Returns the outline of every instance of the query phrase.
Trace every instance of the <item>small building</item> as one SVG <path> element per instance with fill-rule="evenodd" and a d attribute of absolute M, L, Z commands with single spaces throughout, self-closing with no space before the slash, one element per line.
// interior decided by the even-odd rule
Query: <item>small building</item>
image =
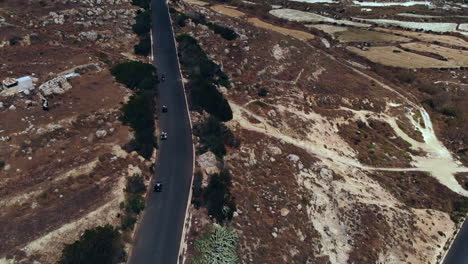
<path fill-rule="evenodd" d="M 34 89 L 33 78 L 30 76 L 25 76 L 17 79 L 11 78 L 7 78 L 2 81 L 2 88 L 4 89 L 8 89 L 12 88 L 14 90 L 10 90 L 15 93 L 17 92 L 30 93 L 28 92 Z"/>
<path fill-rule="evenodd" d="M 27 90 L 29 91 L 34 89 L 33 81 L 31 76 L 26 76 L 24 77 L 23 77 L 16 79 L 18 87 L 18 92 L 23 92 Z"/>
<path fill-rule="evenodd" d="M 5 89 L 11 88 L 17 85 L 18 83 L 18 81 L 16 79 L 12 78 L 7 78 L 2 81 L 2 88 Z"/>

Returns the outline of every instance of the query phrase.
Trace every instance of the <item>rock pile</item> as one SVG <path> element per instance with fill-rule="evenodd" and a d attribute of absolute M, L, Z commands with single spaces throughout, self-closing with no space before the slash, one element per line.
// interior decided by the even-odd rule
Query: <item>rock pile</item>
<path fill-rule="evenodd" d="M 67 78 L 63 76 L 59 76 L 44 83 L 39 86 L 39 90 L 46 96 L 54 94 L 62 94 L 72 88 L 71 84 L 67 81 Z"/>
<path fill-rule="evenodd" d="M 217 173 L 219 172 L 219 168 L 217 166 L 218 162 L 214 153 L 212 152 L 206 152 L 198 157 L 197 160 L 197 161 L 199 165 L 204 171 L 207 174 L 212 174 Z"/>

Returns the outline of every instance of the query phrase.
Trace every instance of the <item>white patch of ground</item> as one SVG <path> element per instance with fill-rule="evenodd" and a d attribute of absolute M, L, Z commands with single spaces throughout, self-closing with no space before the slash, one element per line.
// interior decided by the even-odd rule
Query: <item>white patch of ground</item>
<path fill-rule="evenodd" d="M 323 45 L 327 48 L 330 48 L 331 46 L 330 42 L 326 39 L 325 38 L 321 38 L 321 41 Z"/>
<path fill-rule="evenodd" d="M 316 80 L 318 80 L 320 76 L 326 69 L 322 67 L 319 67 L 316 71 L 312 73 L 313 78 Z"/>
<path fill-rule="evenodd" d="M 459 27 L 460 30 L 468 31 L 468 24 L 460 24 Z"/>
<path fill-rule="evenodd" d="M 346 27 L 332 25 L 322 24 L 315 24 L 313 25 L 306 25 L 306 27 L 311 28 L 315 28 L 325 32 L 329 34 L 333 37 L 334 33 L 337 33 L 346 31 L 349 29 Z"/>
<path fill-rule="evenodd" d="M 354 18 L 360 21 L 369 22 L 375 23 L 381 25 L 398 26 L 409 29 L 421 29 L 425 31 L 442 32 L 440 33 L 449 32 L 457 32 L 468 36 L 468 33 L 457 30 L 458 24 L 454 23 L 448 23 L 440 22 L 436 23 L 428 22 L 416 22 L 404 21 L 385 19 L 374 19 Z M 461 24 L 460 27 L 461 27 L 466 24 Z"/>
<path fill-rule="evenodd" d="M 423 107 L 418 107 L 416 111 L 420 112 L 424 126 L 423 126 L 415 119 L 413 109 L 406 113 L 406 116 L 410 121 L 414 128 L 422 134 L 424 142 L 420 142 L 412 138 L 399 128 L 397 122 L 398 118 L 384 113 L 376 113 L 368 111 L 359 111 L 343 108 L 354 113 L 359 113 L 356 118 L 363 119 L 361 118 L 373 119 L 383 121 L 389 124 L 397 135 L 411 145 L 411 149 L 420 150 L 426 153 L 424 156 L 418 156 L 412 155 L 413 160 L 412 164 L 415 168 L 370 168 L 373 170 L 398 171 L 405 171 L 418 170 L 430 172 L 432 176 L 436 178 L 441 183 L 460 195 L 468 196 L 468 192 L 458 183 L 454 176 L 457 173 L 464 172 L 468 172 L 468 168 L 460 166 L 461 163 L 453 158 L 450 152 L 437 137 L 433 128 L 432 123 L 428 114 Z"/>
<path fill-rule="evenodd" d="M 431 2 L 427 1 L 416 1 L 396 2 L 368 2 L 362 1 L 364 2 L 357 1 L 353 1 L 353 4 L 361 6 L 377 7 L 384 6 L 405 6 L 424 5 L 428 6 L 432 5 Z"/>
<path fill-rule="evenodd" d="M 273 56 L 277 61 L 281 60 L 285 58 L 285 54 L 289 53 L 288 52 L 288 50 L 281 48 L 279 44 L 277 44 L 273 46 L 272 52 Z"/>
<path fill-rule="evenodd" d="M 313 13 L 292 9 L 275 9 L 268 12 L 274 16 L 292 21 L 305 23 L 310 22 L 314 23 L 323 22 L 343 24 L 348 25 L 360 27 L 369 27 L 370 25 L 362 23 L 355 22 L 347 20 L 338 20 Z"/>
<path fill-rule="evenodd" d="M 361 235 L 361 230 L 353 227 L 359 219 L 348 218 L 349 214 L 353 215 L 357 207 L 377 206 L 381 215 L 380 219 L 388 224 L 389 230 L 385 230 L 387 237 L 384 239 L 386 243 L 380 254 L 380 263 L 425 263 L 436 259 L 448 239 L 455 229 L 455 227 L 448 214 L 433 210 L 424 210 L 407 208 L 377 182 L 367 176 L 362 170 L 342 164 L 338 164 L 324 160 L 310 167 L 302 169 L 295 177 L 299 185 L 308 190 L 310 195 L 307 207 L 308 216 L 314 227 L 320 235 L 320 240 L 321 245 L 319 254 L 328 256 L 331 263 L 338 264 L 347 263 L 352 248 L 350 243 L 356 235 Z M 414 219 L 416 223 L 416 231 L 410 234 L 401 232 L 407 228 L 412 228 L 411 223 Z M 333 174 L 342 175 L 342 180 L 335 180 Z M 445 237 L 438 235 L 439 231 L 444 233 Z M 406 243 L 406 247 L 400 247 Z M 403 238 L 405 242 L 400 243 Z M 328 166 L 333 166 L 333 170 Z"/>
<path fill-rule="evenodd" d="M 319 3 L 339 3 L 339 1 L 327 0 L 289 0 L 292 1 L 297 2 L 312 3 L 310 4 Z"/>
<path fill-rule="evenodd" d="M 413 156 L 412 168 L 389 168 L 373 167 L 362 165 L 356 158 L 356 153 L 338 134 L 337 124 L 348 122 L 337 120 L 331 121 L 317 113 L 304 113 L 293 108 L 279 105 L 272 106 L 282 115 L 285 121 L 293 115 L 297 117 L 307 126 L 307 136 L 299 135 L 291 128 L 283 122 L 279 128 L 272 125 L 270 121 L 253 113 L 247 109 L 235 104 L 230 104 L 234 114 L 234 120 L 244 128 L 263 133 L 304 149 L 322 159 L 328 159 L 332 162 L 329 166 L 335 163 L 340 163 L 366 170 L 385 171 L 427 171 L 441 183 L 457 193 L 468 197 L 468 193 L 456 180 L 453 174 L 461 172 L 468 172 L 468 168 L 460 166 L 445 146 L 437 139 L 428 114 L 422 107 L 414 107 L 420 112 L 425 126 L 420 125 L 414 118 L 413 108 L 405 116 L 411 121 L 414 128 L 421 132 L 424 142 L 414 140 L 399 128 L 396 121 L 397 117 L 391 116 L 385 113 L 377 113 L 369 111 L 347 109 L 342 107 L 341 110 L 349 111 L 355 114 L 355 118 L 367 123 L 368 118 L 387 122 L 398 136 L 410 144 L 413 149 L 421 150 L 428 154 L 424 156 Z M 247 116 L 254 118 L 260 122 L 256 124 L 249 122 Z"/>
<path fill-rule="evenodd" d="M 404 13 L 401 13 L 397 14 L 398 16 L 407 17 L 424 18 L 440 18 L 441 16 L 424 15 L 420 14 Z"/>
<path fill-rule="evenodd" d="M 112 154 L 116 156 L 117 157 L 122 158 L 126 158 L 128 155 L 129 154 L 118 145 L 113 145 L 112 148 Z"/>

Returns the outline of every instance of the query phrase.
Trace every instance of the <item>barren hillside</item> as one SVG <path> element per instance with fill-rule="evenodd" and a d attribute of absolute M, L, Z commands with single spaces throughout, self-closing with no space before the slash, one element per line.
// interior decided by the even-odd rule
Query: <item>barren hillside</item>
<path fill-rule="evenodd" d="M 468 170 L 466 127 L 467 107 L 466 86 L 468 82 L 464 59 L 468 43 L 462 32 L 440 35 L 385 28 L 351 19 L 358 11 L 352 6 L 344 6 L 344 13 L 333 15 L 324 11 L 333 1 L 288 1 L 274 4 L 231 1 L 230 6 L 195 1 L 172 5 L 188 17 L 186 23 L 178 26 L 176 31 L 194 36 L 208 55 L 230 76 L 233 88 L 218 88 L 228 98 L 234 118 L 225 123 L 240 140 L 240 148 L 229 148 L 222 163 L 232 174 L 231 192 L 237 207 L 230 224 L 240 235 L 239 257 L 242 263 L 438 263 L 456 229 L 457 214 L 465 215 L 467 191 L 466 178 Z M 192 210 L 191 231 L 188 242 L 189 257 L 198 254 L 195 241 L 209 222 L 204 208 Z M 200 14 L 213 23 L 233 29 L 240 36 L 234 40 L 227 40 L 200 22 Z M 199 162 L 206 182 L 214 169 Z M 193 113 L 195 122 L 202 122 L 207 114 Z M 297 13 L 283 8 L 294 8 L 304 13 Z M 432 38 L 440 40 L 435 48 Z"/>
<path fill-rule="evenodd" d="M 115 82 L 108 69 L 115 63 L 130 58 L 136 38 L 132 31 L 136 9 L 128 0 L 94 0 L 78 1 L 74 0 L 46 1 L 7 0 L 0 2 L 0 80 L 30 76 L 33 85 L 23 92 L 18 86 L 0 91 L 0 256 L 0 263 L 56 263 L 64 246 L 77 240 L 85 229 L 107 224 L 120 225 L 121 204 L 124 200 L 124 190 L 127 176 L 139 173 L 149 177 L 149 163 L 135 153 L 128 154 L 122 148 L 133 136 L 133 132 L 119 121 L 120 107 L 131 94 L 130 90 Z M 44 99 L 48 101 L 48 109 L 43 111 Z"/>

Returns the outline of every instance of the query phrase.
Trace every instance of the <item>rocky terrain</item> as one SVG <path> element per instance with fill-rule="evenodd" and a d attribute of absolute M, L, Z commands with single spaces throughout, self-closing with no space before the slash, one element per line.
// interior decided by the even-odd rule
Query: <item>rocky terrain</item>
<path fill-rule="evenodd" d="M 0 147 L 0 263 L 56 263 L 64 245 L 75 241 L 85 229 L 107 224 L 120 225 L 120 204 L 124 199 L 124 190 L 127 176 L 140 173 L 148 177 L 150 163 L 134 153 L 127 153 L 122 148 L 133 136 L 133 131 L 119 122 L 120 108 L 132 92 L 116 82 L 108 70 L 113 64 L 133 57 L 133 46 L 137 39 L 132 30 L 136 9 L 128 0 L 71 0 L 49 1 L 5 0 L 0 3 L 0 79 L 32 76 L 34 87 L 24 92 L 14 88 L 0 90 Z M 48 101 L 48 111 L 43 110 L 44 99 Z"/>
<path fill-rule="evenodd" d="M 234 118 L 226 124 L 240 140 L 240 148 L 230 148 L 222 160 L 214 161 L 210 153 L 200 156 L 197 164 L 203 173 L 205 184 L 217 168 L 228 167 L 232 175 L 232 194 L 238 207 L 230 224 L 240 235 L 239 257 L 242 263 L 438 263 L 444 254 L 456 228 L 458 212 L 466 213 L 467 186 L 463 179 L 454 175 L 467 175 L 466 104 L 467 70 L 459 64 L 449 70 L 440 70 L 440 66 L 419 67 L 406 64 L 389 66 L 356 53 L 353 48 L 367 53 L 370 47 L 419 42 L 430 43 L 436 38 L 452 44 L 437 44 L 463 53 L 468 47 L 464 34 L 438 35 L 400 30 L 396 33 L 383 29 L 356 29 L 355 25 L 333 25 L 328 21 L 316 21 L 306 24 L 287 22 L 268 11 L 282 8 L 264 3 L 232 1 L 228 7 L 196 0 L 172 5 L 180 12 L 196 18 L 195 13 L 203 14 L 207 20 L 233 29 L 240 37 L 228 41 L 189 17 L 185 26 L 178 26 L 175 32 L 193 35 L 208 55 L 230 76 L 233 88 L 218 87 L 229 100 Z M 188 238 L 188 260 L 193 252 L 194 241 L 210 221 L 204 208 L 192 208 L 191 229 Z M 434 96 L 448 98 L 443 104 L 454 108 L 457 114 L 450 114 L 431 104 Z M 303 3 L 281 1 L 281 5 L 312 12 L 321 8 Z M 435 58 L 434 53 L 412 51 L 420 57 Z M 201 122 L 207 114 L 193 113 L 194 123 Z M 391 59 L 391 55 L 381 53 L 383 60 Z M 348 33 L 332 37 L 333 31 Z M 343 15 L 334 19 L 349 19 Z M 410 58 L 407 63 L 417 63 Z M 404 8 L 392 8 L 399 12 Z"/>

